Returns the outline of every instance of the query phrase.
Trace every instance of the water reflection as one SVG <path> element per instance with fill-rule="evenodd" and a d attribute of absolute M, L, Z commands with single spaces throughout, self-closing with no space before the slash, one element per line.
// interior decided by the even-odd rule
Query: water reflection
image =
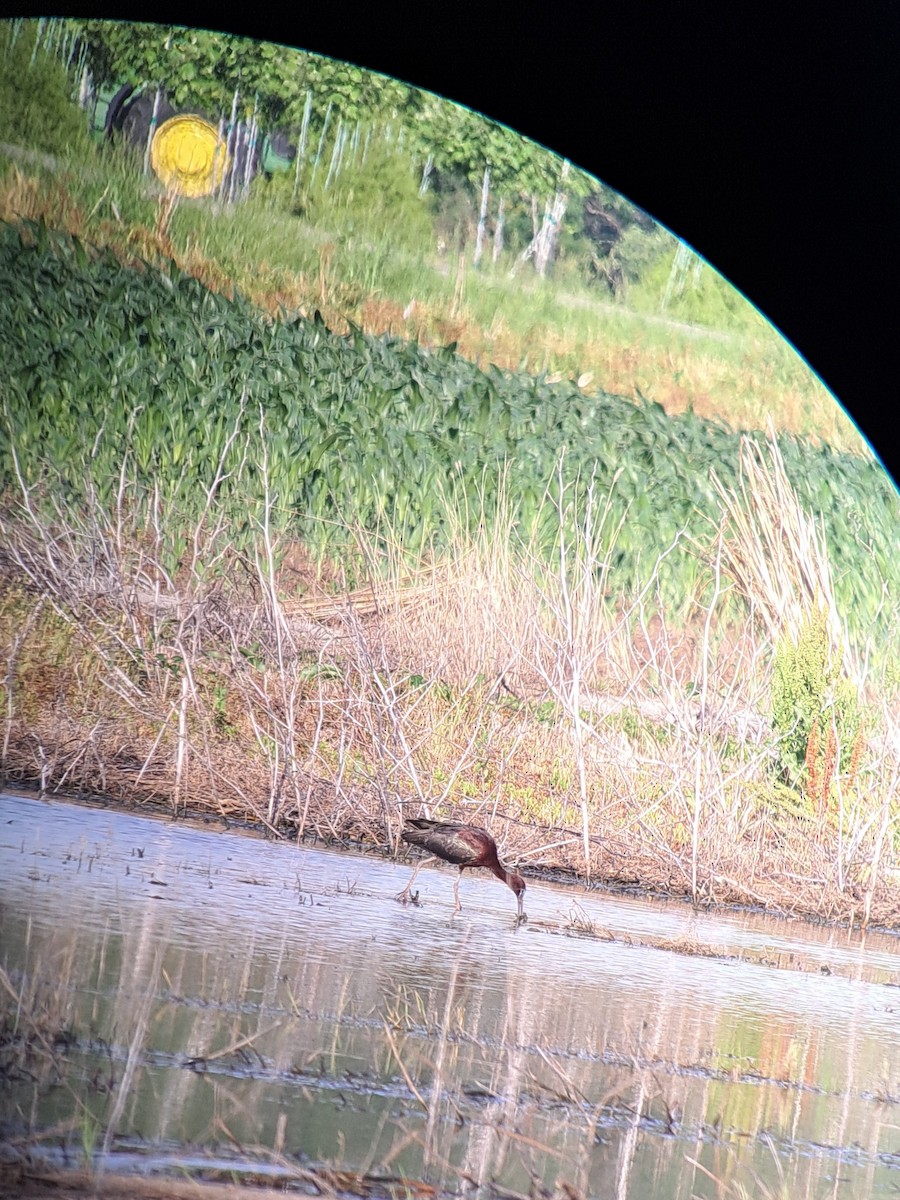
<path fill-rule="evenodd" d="M 392 900 L 409 870 L 389 863 L 81 807 L 5 795 L 0 802 L 0 895 L 4 967 L 22 1012 L 7 991 L 2 1119 L 18 1131 L 70 1123 L 73 1155 L 99 1129 L 95 1150 L 142 1147 L 144 1156 L 215 1154 L 270 1164 L 323 1163 L 417 1179 L 461 1191 L 499 1186 L 526 1194 L 535 1186 L 617 1198 L 737 1196 L 736 1185 L 791 1196 L 893 1195 L 900 1181 L 900 1142 L 893 1114 L 900 1092 L 895 980 L 900 959 L 892 939 L 872 937 L 862 946 L 843 934 L 743 916 L 700 916 L 674 906 L 579 894 L 582 911 L 612 931 L 779 951 L 843 974 L 699 957 L 643 946 L 564 936 L 573 892 L 535 884 L 529 890 L 530 923 L 514 932 L 502 891 L 491 878 L 467 880 L 466 909 L 453 918 L 450 871 L 422 871 L 422 908 L 403 908 Z M 28 1056 L 10 1032 L 33 1012 L 52 1046 Z"/>

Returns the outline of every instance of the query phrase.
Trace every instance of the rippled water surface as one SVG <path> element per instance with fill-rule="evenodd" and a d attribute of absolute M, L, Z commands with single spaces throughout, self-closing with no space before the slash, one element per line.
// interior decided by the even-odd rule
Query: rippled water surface
<path fill-rule="evenodd" d="M 0 799 L 0 958 L 4 971 L 1 1117 L 7 1138 L 55 1128 L 69 1162 L 90 1152 L 135 1170 L 219 1164 L 290 1179 L 299 1166 L 329 1164 L 381 1178 L 423 1181 L 461 1195 L 568 1185 L 585 1195 L 620 1198 L 767 1195 L 790 1197 L 897 1195 L 900 1182 L 900 942 L 740 914 L 698 915 L 686 906 L 629 899 L 531 881 L 526 897 L 529 924 L 515 930 L 513 895 L 491 876 L 467 873 L 461 882 L 462 913 L 453 916 L 453 870 L 424 868 L 417 878 L 420 905 L 400 906 L 393 898 L 409 877 L 410 866 L 104 809 L 5 794 Z M 44 1039 L 23 1040 L 28 1022 Z"/>

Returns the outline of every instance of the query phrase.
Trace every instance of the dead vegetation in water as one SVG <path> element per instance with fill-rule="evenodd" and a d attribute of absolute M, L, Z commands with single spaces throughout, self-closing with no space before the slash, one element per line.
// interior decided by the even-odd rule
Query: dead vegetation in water
<path fill-rule="evenodd" d="M 42 971 L 31 972 L 18 987 L 0 965 L 0 1082 L 7 1088 L 24 1081 L 54 1086 L 66 1085 L 66 1055 L 77 1039 L 71 1018 L 71 998 L 63 984 L 47 982 Z"/>
<path fill-rule="evenodd" d="M 631 933 L 615 933 L 590 917 L 576 900 L 562 921 L 557 924 L 535 921 L 528 928 L 533 932 L 539 931 L 553 935 L 612 943 L 630 948 L 659 950 L 693 958 L 704 958 L 769 967 L 782 971 L 857 979 L 858 971 L 831 966 L 820 957 L 804 955 L 792 950 L 770 948 L 752 949 L 709 944 L 694 938 L 684 936 L 674 937 L 639 936 Z M 895 982 L 881 980 L 884 986 L 897 987 Z"/>
<path fill-rule="evenodd" d="M 207 1170 L 189 1178 L 145 1177 L 136 1175 L 78 1170 L 54 1171 L 24 1156 L 20 1161 L 0 1166 L 0 1184 L 4 1196 L 12 1200 L 47 1200 L 51 1197 L 64 1197 L 111 1200 L 271 1200 L 284 1200 L 286 1186 L 272 1187 L 269 1175 L 254 1176 L 249 1170 Z M 420 1180 L 322 1167 L 316 1169 L 285 1164 L 285 1181 L 293 1194 L 311 1194 L 330 1200 L 342 1200 L 349 1195 L 389 1200 L 398 1197 L 428 1198 L 438 1194 L 438 1189 Z"/>
<path fill-rule="evenodd" d="M 561 534 L 559 562 L 548 564 L 523 545 L 460 532 L 454 553 L 410 578 L 395 547 L 359 540 L 372 565 L 370 585 L 350 593 L 311 587 L 311 565 L 300 561 L 306 590 L 290 595 L 299 556 L 281 557 L 266 512 L 253 558 L 231 545 L 212 504 L 190 534 L 178 573 L 167 572 L 163 520 L 139 528 L 127 503 L 126 465 L 111 509 L 39 511 L 28 491 L 8 501 L 0 542 L 0 636 L 4 660 L 0 749 L 6 781 L 253 822 L 277 835 L 360 843 L 397 852 L 404 817 L 425 813 L 490 827 L 507 858 L 527 872 L 545 870 L 689 897 L 697 904 L 748 903 L 792 915 L 897 926 L 900 916 L 894 831 L 900 740 L 891 696 L 869 689 L 874 731 L 852 778 L 838 776 L 825 804 L 778 783 L 773 770 L 779 741 L 768 722 L 774 632 L 796 611 L 823 598 L 809 580 L 827 578 L 827 562 L 795 573 L 767 609 L 764 582 L 736 552 L 755 536 L 771 566 L 763 534 L 749 521 L 712 539 L 706 552 L 711 589 L 691 620 L 678 628 L 660 610 L 650 589 L 610 604 L 608 505 L 592 494 L 578 534 Z M 733 578 L 750 597 L 751 615 L 740 623 L 723 604 Z M 779 522 L 806 520 L 788 507 L 786 482 L 778 478 Z M 742 509 L 724 497 L 733 528 Z"/>

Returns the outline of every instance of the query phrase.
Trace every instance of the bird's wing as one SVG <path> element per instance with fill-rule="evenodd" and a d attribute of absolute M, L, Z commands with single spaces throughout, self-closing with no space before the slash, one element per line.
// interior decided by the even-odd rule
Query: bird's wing
<path fill-rule="evenodd" d="M 404 829 L 402 836 L 404 841 L 422 848 L 434 855 L 457 865 L 467 865 L 480 856 L 484 849 L 482 842 L 471 830 L 453 824 L 445 823 L 426 829 L 410 828 Z"/>

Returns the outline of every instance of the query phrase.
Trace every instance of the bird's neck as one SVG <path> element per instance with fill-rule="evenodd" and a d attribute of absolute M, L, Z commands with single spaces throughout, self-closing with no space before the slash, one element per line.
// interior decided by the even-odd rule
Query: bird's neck
<path fill-rule="evenodd" d="M 495 876 L 514 890 L 512 879 L 512 873 L 503 867 L 499 862 L 490 865 L 490 869 L 495 875 Z"/>

